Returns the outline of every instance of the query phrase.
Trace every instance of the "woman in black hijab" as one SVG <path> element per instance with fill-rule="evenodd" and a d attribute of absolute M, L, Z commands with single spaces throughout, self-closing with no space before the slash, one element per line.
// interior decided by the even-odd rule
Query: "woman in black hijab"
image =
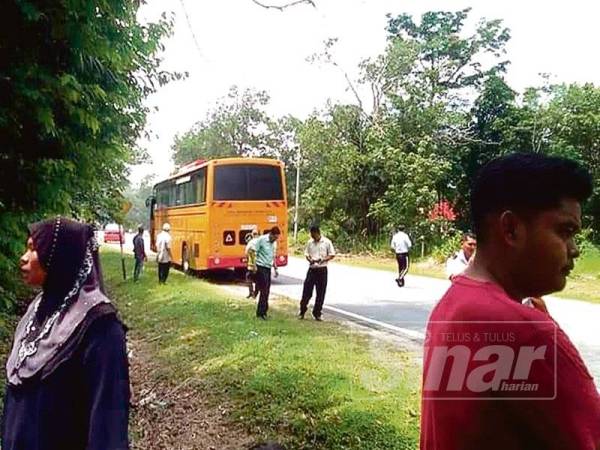
<path fill-rule="evenodd" d="M 11 353 L 6 366 L 8 382 L 6 393 L 2 429 L 2 450 L 119 450 L 128 448 L 129 379 L 124 327 L 117 317 L 116 310 L 104 292 L 96 242 L 91 226 L 59 217 L 30 225 L 27 249 L 20 262 L 24 281 L 32 285 L 41 285 L 43 290 L 32 302 L 17 327 Z"/>

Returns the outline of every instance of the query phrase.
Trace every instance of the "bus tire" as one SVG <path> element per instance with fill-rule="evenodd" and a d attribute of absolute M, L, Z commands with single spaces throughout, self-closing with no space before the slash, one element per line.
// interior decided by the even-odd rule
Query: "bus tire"
<path fill-rule="evenodd" d="M 187 244 L 184 243 L 182 247 L 182 261 L 181 266 L 182 272 L 186 274 L 190 273 L 189 254 Z"/>

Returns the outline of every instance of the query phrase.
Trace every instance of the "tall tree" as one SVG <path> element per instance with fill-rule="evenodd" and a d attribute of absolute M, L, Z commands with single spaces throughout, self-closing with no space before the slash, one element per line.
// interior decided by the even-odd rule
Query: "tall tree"
<path fill-rule="evenodd" d="M 0 227 L 4 230 L 0 240 L 0 284 L 9 293 L 7 275 L 15 266 L 15 256 L 22 245 L 26 222 L 52 213 L 64 213 L 91 220 L 101 220 L 120 209 L 121 191 L 126 186 L 127 166 L 145 156 L 134 144 L 144 127 L 147 110 L 143 103 L 146 96 L 177 76 L 160 70 L 161 38 L 169 33 L 170 21 L 164 16 L 158 23 L 140 24 L 135 17 L 141 2 L 120 0 L 11 0 L 4 2 L 0 23 L 0 149 Z"/>
<path fill-rule="evenodd" d="M 260 154 L 270 151 L 275 146 L 274 129 L 274 123 L 264 111 L 264 107 L 269 103 L 269 95 L 264 91 L 255 91 L 248 89 L 242 92 L 235 86 L 230 89 L 226 98 L 222 99 L 210 113 L 206 119 L 195 124 L 193 128 L 181 136 L 177 136 L 172 147 L 174 163 L 180 166 L 196 159 L 206 159 L 231 156 L 248 156 Z"/>

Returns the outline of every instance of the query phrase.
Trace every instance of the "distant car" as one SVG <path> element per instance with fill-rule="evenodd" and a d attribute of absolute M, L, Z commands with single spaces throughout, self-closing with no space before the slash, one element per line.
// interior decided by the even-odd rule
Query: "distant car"
<path fill-rule="evenodd" d="M 107 224 L 104 229 L 104 236 L 103 238 L 105 243 L 119 243 L 121 238 L 124 243 L 125 238 L 123 230 L 118 224 Z"/>

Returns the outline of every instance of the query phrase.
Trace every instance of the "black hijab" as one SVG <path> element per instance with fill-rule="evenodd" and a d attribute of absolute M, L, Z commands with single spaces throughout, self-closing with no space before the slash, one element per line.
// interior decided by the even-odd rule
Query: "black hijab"
<path fill-rule="evenodd" d="M 12 350 L 6 366 L 10 384 L 17 385 L 41 372 L 42 379 L 50 374 L 64 361 L 69 359 L 83 338 L 88 328 L 97 318 L 110 314 L 116 314 L 116 310 L 104 293 L 97 247 L 92 226 L 68 219 L 59 217 L 55 219 L 42 221 L 29 226 L 30 234 L 40 262 L 47 274 L 41 295 L 35 298 L 17 326 Z M 83 297 L 82 303 L 77 301 Z"/>
<path fill-rule="evenodd" d="M 94 238 L 94 230 L 92 226 L 62 217 L 58 217 L 31 224 L 28 229 L 42 266 L 48 273 L 43 287 L 43 296 L 37 316 L 39 320 L 42 320 L 57 309 L 65 301 L 65 297 L 74 285 L 84 261 L 90 239 Z M 104 294 L 104 289 L 97 249 L 92 254 L 94 266 L 89 276 L 83 284 L 82 288 L 86 288 L 99 286 Z M 77 294 L 71 297 L 77 298 Z"/>

